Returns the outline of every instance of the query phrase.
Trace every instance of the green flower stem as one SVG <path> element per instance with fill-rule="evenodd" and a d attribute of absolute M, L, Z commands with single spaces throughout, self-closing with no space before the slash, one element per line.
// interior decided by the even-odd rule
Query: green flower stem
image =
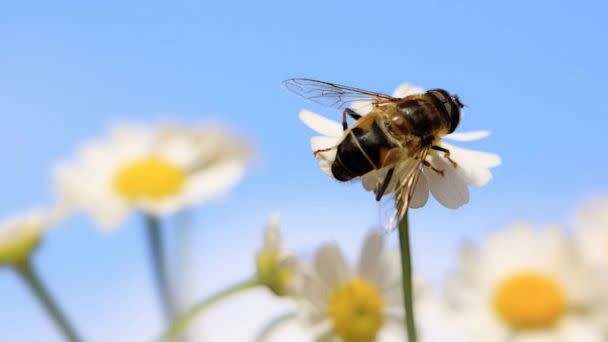
<path fill-rule="evenodd" d="M 44 286 L 42 282 L 28 260 L 23 263 L 15 268 L 17 269 L 18 273 L 46 310 L 48 314 L 53 320 L 67 341 L 76 342 L 81 340 L 76 333 L 68 321 Z"/>
<path fill-rule="evenodd" d="M 274 319 L 267 324 L 256 337 L 254 340 L 256 342 L 263 342 L 267 340 L 276 329 L 284 323 L 289 321 L 295 318 L 297 314 L 293 312 L 289 312 L 291 313 L 286 313 L 279 316 Z"/>
<path fill-rule="evenodd" d="M 413 289 L 412 274 L 411 253 L 409 231 L 408 213 L 406 213 L 402 220 L 399 223 L 399 233 L 400 249 L 402 269 L 403 289 L 403 294 L 405 309 L 405 314 L 407 333 L 409 342 L 417 342 L 417 336 L 415 324 L 413 302 Z"/>
<path fill-rule="evenodd" d="M 192 307 L 184 313 L 178 316 L 172 323 L 168 330 L 161 339 L 161 341 L 171 341 L 180 336 L 183 331 L 188 328 L 188 327 L 196 317 L 207 309 L 225 299 L 244 291 L 260 285 L 259 280 L 255 277 L 244 281 L 220 291 L 197 304 Z"/>
<path fill-rule="evenodd" d="M 180 212 L 176 215 L 176 226 L 174 230 L 176 243 L 177 247 L 175 251 L 175 262 L 173 265 L 175 268 L 173 279 L 173 296 L 175 307 L 175 312 L 182 312 L 192 300 L 189 296 L 191 292 L 189 286 L 191 284 L 192 272 L 192 262 L 194 234 L 193 217 L 192 210 L 188 209 Z"/>
<path fill-rule="evenodd" d="M 167 321 L 171 321 L 174 312 L 170 290 L 168 268 L 167 270 L 161 228 L 160 218 L 150 215 L 145 216 L 146 221 L 147 235 L 149 247 L 149 251 L 157 289 L 162 305 L 162 309 Z"/>

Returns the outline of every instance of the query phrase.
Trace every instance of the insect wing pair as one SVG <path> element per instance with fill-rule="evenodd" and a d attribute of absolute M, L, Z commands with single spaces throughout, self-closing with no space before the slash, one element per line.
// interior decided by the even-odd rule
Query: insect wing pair
<path fill-rule="evenodd" d="M 402 101 L 402 99 L 379 93 L 317 80 L 296 78 L 287 80 L 283 84 L 288 90 L 312 102 L 325 106 L 341 109 L 345 109 L 356 103 L 367 103 L 374 107 Z M 407 212 L 422 169 L 422 164 L 428 154 L 429 148 L 423 148 L 413 155 L 400 153 L 409 157 L 401 160 L 388 171 L 380 170 L 386 173 L 395 171 L 395 176 L 392 200 L 382 202 L 380 206 L 380 218 L 387 229 L 394 229 Z M 384 181 L 379 181 L 373 186 L 379 202 L 382 198 L 388 185 L 385 180 L 392 178 L 387 176 Z M 360 119 L 348 128 L 357 127 Z M 379 171 L 377 169 L 371 172 Z"/>

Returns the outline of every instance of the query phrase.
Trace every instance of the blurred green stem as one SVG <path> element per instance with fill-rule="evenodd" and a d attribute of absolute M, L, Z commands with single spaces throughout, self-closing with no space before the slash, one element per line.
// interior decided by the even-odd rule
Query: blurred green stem
<path fill-rule="evenodd" d="M 148 239 L 150 258 L 154 272 L 154 275 L 157 289 L 162 305 L 162 309 L 166 319 L 169 323 L 173 317 L 173 309 L 169 281 L 169 276 L 166 264 L 160 221 L 158 217 L 150 215 L 146 215 L 146 233 Z"/>
<path fill-rule="evenodd" d="M 171 341 L 181 335 L 185 329 L 187 329 L 194 319 L 200 314 L 210 307 L 225 299 L 251 288 L 258 286 L 259 284 L 257 277 L 255 277 L 244 281 L 220 291 L 197 304 L 192 307 L 184 313 L 178 316 L 172 323 L 168 330 L 161 339 L 163 341 Z"/>
<path fill-rule="evenodd" d="M 173 291 L 172 296 L 175 306 L 175 312 L 182 312 L 188 307 L 191 301 L 192 272 L 193 264 L 192 252 L 193 248 L 193 242 L 195 238 L 193 222 L 193 214 L 191 210 L 185 210 L 177 213 L 175 222 L 176 226 L 174 230 L 177 247 L 175 251 L 175 275 L 173 278 Z"/>
<path fill-rule="evenodd" d="M 399 223 L 399 233 L 400 249 L 402 269 L 402 277 L 403 295 L 405 311 L 406 326 L 408 339 L 409 342 L 417 342 L 417 337 L 414 314 L 412 270 L 409 228 L 408 214 L 407 212 Z"/>
<path fill-rule="evenodd" d="M 29 261 L 25 261 L 24 263 L 16 267 L 16 269 L 21 277 L 40 302 L 44 307 L 48 314 L 53 320 L 67 341 L 75 342 L 80 341 L 80 339 L 68 321 L 46 289 Z"/>
<path fill-rule="evenodd" d="M 175 255 L 175 261 L 173 265 L 175 272 L 172 278 L 172 297 L 174 305 L 174 312 L 177 313 L 185 311 L 193 301 L 191 297 L 192 291 L 192 264 L 193 262 L 192 253 L 194 237 L 193 214 L 192 209 L 184 209 L 177 214 L 175 218 L 175 227 L 174 231 L 176 244 Z M 191 340 L 196 340 L 196 338 L 190 336 L 186 329 L 178 340 L 180 342 L 188 342 Z"/>
<path fill-rule="evenodd" d="M 293 312 L 289 312 L 291 313 L 286 313 L 277 317 L 268 323 L 257 336 L 254 340 L 256 342 L 263 342 L 267 340 L 272 334 L 275 330 L 277 328 L 282 324 L 295 318 L 297 314 Z"/>

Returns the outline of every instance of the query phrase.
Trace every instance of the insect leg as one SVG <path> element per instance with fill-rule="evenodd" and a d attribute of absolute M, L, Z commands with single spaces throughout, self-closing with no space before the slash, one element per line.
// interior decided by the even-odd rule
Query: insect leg
<path fill-rule="evenodd" d="M 436 172 L 442 176 L 445 176 L 445 170 L 435 168 L 435 167 L 431 165 L 431 163 L 426 160 L 423 161 L 424 166 L 431 168 L 432 170 Z"/>
<path fill-rule="evenodd" d="M 392 169 L 389 169 L 381 185 L 375 192 L 376 198 L 375 196 L 376 201 L 380 201 L 385 192 L 389 185 L 392 178 L 394 172 L 394 168 L 390 168 Z"/>
<path fill-rule="evenodd" d="M 447 160 L 451 163 L 454 168 L 455 168 L 459 165 L 450 157 L 450 151 L 447 149 L 440 146 L 434 145 L 431 148 L 437 151 L 443 152 Z"/>
<path fill-rule="evenodd" d="M 343 113 L 342 122 L 343 130 L 346 131 L 348 127 L 347 118 L 347 116 L 349 116 L 354 119 L 357 120 L 361 118 L 362 116 L 358 114 L 353 110 L 349 108 L 346 108 Z"/>
<path fill-rule="evenodd" d="M 349 108 L 346 108 L 344 112 L 345 113 L 355 120 L 358 120 L 363 116 L 357 113 L 353 110 Z"/>
<path fill-rule="evenodd" d="M 315 150 L 313 154 L 316 158 L 319 153 L 320 153 L 329 151 L 335 148 L 335 146 L 333 147 L 325 148 L 323 149 Z"/>

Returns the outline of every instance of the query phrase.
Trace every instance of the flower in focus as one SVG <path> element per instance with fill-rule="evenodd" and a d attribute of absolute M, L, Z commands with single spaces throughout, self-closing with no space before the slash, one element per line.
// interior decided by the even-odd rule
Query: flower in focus
<path fill-rule="evenodd" d="M 312 269 L 302 271 L 302 286 L 299 297 L 301 304 L 301 318 L 309 326 L 317 341 L 369 342 L 384 336 L 396 334 L 403 340 L 403 305 L 401 291 L 400 272 L 398 254 L 385 252 L 383 235 L 377 231 L 372 231 L 366 239 L 359 260 L 357 269 L 354 271 L 349 268 L 339 248 L 333 244 L 323 246 L 316 253 Z"/>
<path fill-rule="evenodd" d="M 53 210 L 47 211 L 37 210 L 33 210 L 7 219 L 0 223 L 0 266 L 5 265 L 17 266 L 27 261 L 30 255 L 38 246 L 44 232 L 59 221 L 63 215 L 60 210 Z"/>
<path fill-rule="evenodd" d="M 589 273 L 584 270 L 573 244 L 561 230 L 553 227 L 538 232 L 528 223 L 520 223 L 491 235 L 476 249 L 471 248 L 464 250 L 457 273 L 448 281 L 447 292 L 449 301 L 453 306 L 453 319 L 470 341 L 601 341 L 601 307 L 595 300 L 600 289 Z"/>
<path fill-rule="evenodd" d="M 76 160 L 60 164 L 56 169 L 56 188 L 60 199 L 68 205 L 88 211 L 101 227 L 112 228 L 118 226 L 132 210 L 137 209 L 154 216 L 174 213 L 221 195 L 237 182 L 242 176 L 248 163 L 250 151 L 246 142 L 218 126 L 190 126 L 173 124 L 150 127 L 122 126 L 114 127 L 105 139 L 86 143 L 79 149 Z"/>
<path fill-rule="evenodd" d="M 260 283 L 267 287 L 275 294 L 279 296 L 292 296 L 296 295 L 299 283 L 297 276 L 298 261 L 294 255 L 283 248 L 279 225 L 279 218 L 278 214 L 273 214 L 264 233 L 264 240 L 262 249 L 258 252 L 256 256 L 257 276 Z"/>
<path fill-rule="evenodd" d="M 469 202 L 469 192 L 468 185 L 483 186 L 492 178 L 490 169 L 499 165 L 502 161 L 498 155 L 489 153 L 463 149 L 441 141 L 436 144 L 449 150 L 451 159 L 457 164 L 455 165 L 441 152 L 430 150 L 426 159 L 430 164 L 422 167 L 422 175 L 419 179 L 409 206 L 413 208 L 418 208 L 425 205 L 429 196 L 429 191 L 443 205 L 449 208 L 457 208 Z M 311 146 L 314 151 L 326 149 L 337 146 L 344 137 L 342 125 L 337 122 L 330 120 L 310 111 L 304 110 L 300 113 L 301 120 L 312 129 L 322 135 L 311 138 Z M 362 183 L 366 190 L 373 191 L 384 179 L 391 166 L 369 172 L 361 177 Z M 336 149 L 316 153 L 322 171 L 333 178 L 331 168 L 336 156 Z M 474 141 L 488 136 L 490 132 L 484 131 L 463 133 L 451 133 L 442 138 L 458 141 Z M 405 83 L 394 92 L 393 97 L 403 97 L 423 93 L 422 89 Z M 367 115 L 373 108 L 369 102 L 353 104 L 352 109 L 361 115 Z M 393 177 L 393 181 L 388 185 L 386 193 L 394 191 L 398 177 Z M 431 167 L 442 170 L 443 174 L 433 171 Z M 400 168 L 397 166 L 395 173 L 399 173 Z"/>

